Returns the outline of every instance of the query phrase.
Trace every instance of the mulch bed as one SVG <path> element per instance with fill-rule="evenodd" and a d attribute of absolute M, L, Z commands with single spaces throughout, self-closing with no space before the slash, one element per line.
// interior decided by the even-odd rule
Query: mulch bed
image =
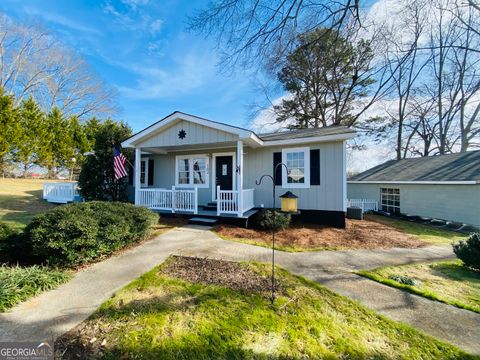
<path fill-rule="evenodd" d="M 160 269 L 162 274 L 194 283 L 201 283 L 211 285 L 216 285 L 240 291 L 251 291 L 262 292 L 271 290 L 271 278 L 259 275 L 247 267 L 237 262 L 194 257 L 172 256 L 172 260 Z M 279 284 L 276 284 L 277 290 L 279 290 Z"/>
<path fill-rule="evenodd" d="M 370 220 L 354 220 L 346 219 L 346 229 L 340 229 L 322 225 L 299 223 L 294 223 L 288 228 L 282 231 L 276 232 L 276 244 L 300 249 L 331 248 L 373 249 L 378 248 L 391 248 L 395 247 L 406 248 L 418 248 L 428 245 L 415 237 L 407 234 L 387 225 Z M 222 224 L 215 227 L 215 230 L 218 234 L 227 238 L 238 239 L 243 239 L 261 242 L 270 245 L 272 236 L 270 231 L 265 231 L 254 229 L 247 229 L 229 225 Z"/>

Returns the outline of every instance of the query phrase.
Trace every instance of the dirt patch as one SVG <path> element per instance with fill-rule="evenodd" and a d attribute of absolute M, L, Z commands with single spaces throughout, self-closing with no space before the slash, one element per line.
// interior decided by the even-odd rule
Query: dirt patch
<path fill-rule="evenodd" d="M 200 283 L 220 286 L 242 291 L 252 291 L 263 292 L 271 290 L 271 282 L 270 278 L 259 275 L 247 267 L 237 262 L 192 257 L 172 256 L 173 260 L 161 269 L 161 274 L 195 283 Z M 277 283 L 277 291 L 281 289 Z"/>
<path fill-rule="evenodd" d="M 342 248 L 361 249 L 390 248 L 394 247 L 407 248 L 417 248 L 426 246 L 427 244 L 413 236 L 400 231 L 390 226 L 369 220 L 354 220 L 346 219 L 346 229 L 340 229 L 322 225 L 299 223 L 292 224 L 288 229 L 276 232 L 276 244 L 281 248 L 302 250 L 317 249 L 323 248 L 328 249 Z M 218 234 L 226 238 L 252 241 L 270 246 L 272 237 L 271 232 L 252 229 L 246 229 L 229 225 L 219 225 L 214 228 Z"/>

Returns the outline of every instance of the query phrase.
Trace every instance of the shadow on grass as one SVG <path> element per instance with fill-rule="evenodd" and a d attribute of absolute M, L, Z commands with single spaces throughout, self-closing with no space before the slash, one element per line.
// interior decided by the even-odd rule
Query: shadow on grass
<path fill-rule="evenodd" d="M 436 263 L 429 266 L 434 272 L 435 275 L 446 279 L 451 280 L 463 282 L 467 281 L 476 283 L 480 286 L 480 271 L 475 271 L 464 266 L 463 266 L 461 262 L 446 262 L 442 263 Z"/>
<path fill-rule="evenodd" d="M 20 228 L 27 225 L 30 220 L 37 214 L 45 212 L 55 207 L 56 205 L 48 203 L 42 199 L 42 190 L 36 190 L 34 191 L 27 191 L 32 196 L 12 195 L 0 195 L 0 221 L 11 222 L 15 227 Z"/>
<path fill-rule="evenodd" d="M 247 294 L 216 286 L 197 285 L 165 278 L 153 286 L 163 284 L 165 288 L 157 289 L 142 285 L 128 286 L 126 290 L 103 305 L 89 320 L 58 339 L 56 343 L 56 351 L 59 358 L 66 359 L 102 358 L 110 359 L 129 358 L 156 359 L 302 359 L 306 358 L 398 359 L 398 352 L 390 353 L 355 345 L 355 339 L 350 339 L 338 333 L 317 333 L 315 328 L 305 324 L 288 323 L 284 317 L 297 315 L 285 313 L 279 305 L 272 308 L 266 295 L 253 292 Z M 453 352 L 450 347 L 435 342 L 429 345 L 429 353 L 432 358 L 445 352 L 450 359 L 474 359 L 465 354 Z"/>

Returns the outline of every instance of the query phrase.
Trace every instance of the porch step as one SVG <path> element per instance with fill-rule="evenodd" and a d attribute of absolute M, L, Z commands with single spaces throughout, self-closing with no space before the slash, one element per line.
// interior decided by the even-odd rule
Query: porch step
<path fill-rule="evenodd" d="M 189 224 L 201 225 L 208 226 L 212 226 L 216 225 L 218 221 L 216 218 L 200 217 L 194 217 L 189 219 Z"/>
<path fill-rule="evenodd" d="M 210 202 L 206 205 L 202 206 L 203 209 L 209 211 L 216 211 L 217 209 L 217 202 Z"/>

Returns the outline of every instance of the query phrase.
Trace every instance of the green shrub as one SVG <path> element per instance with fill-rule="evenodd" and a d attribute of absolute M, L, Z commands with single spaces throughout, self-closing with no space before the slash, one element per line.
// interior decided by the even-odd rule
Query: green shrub
<path fill-rule="evenodd" d="M 257 213 L 255 222 L 258 228 L 265 230 L 281 230 L 286 228 L 290 225 L 291 218 L 289 215 L 276 211 L 275 212 L 275 220 L 274 217 L 274 211 L 269 209 L 262 209 Z"/>
<path fill-rule="evenodd" d="M 51 269 L 41 266 L 22 267 L 18 266 L 0 266 L 0 313 L 12 307 L 16 304 L 43 291 L 52 289 L 65 282 L 70 278 L 69 274 L 65 272 Z"/>
<path fill-rule="evenodd" d="M 9 261 L 12 259 L 12 255 L 13 247 L 15 242 L 15 238 L 18 234 L 18 231 L 6 223 L 0 221 L 0 263 Z"/>
<path fill-rule="evenodd" d="M 149 233 L 151 228 L 158 220 L 158 215 L 145 208 L 134 206 L 130 204 L 118 202 L 88 202 L 61 206 L 35 217 L 25 230 L 26 241 L 30 243 L 32 255 L 37 257 L 39 261 L 61 266 L 76 266 L 90 262 L 99 257 L 104 256 L 146 237 Z"/>
<path fill-rule="evenodd" d="M 456 255 L 464 264 L 466 266 L 476 270 L 480 270 L 480 233 L 472 233 L 466 241 L 462 240 L 459 242 L 453 245 L 453 250 Z"/>

